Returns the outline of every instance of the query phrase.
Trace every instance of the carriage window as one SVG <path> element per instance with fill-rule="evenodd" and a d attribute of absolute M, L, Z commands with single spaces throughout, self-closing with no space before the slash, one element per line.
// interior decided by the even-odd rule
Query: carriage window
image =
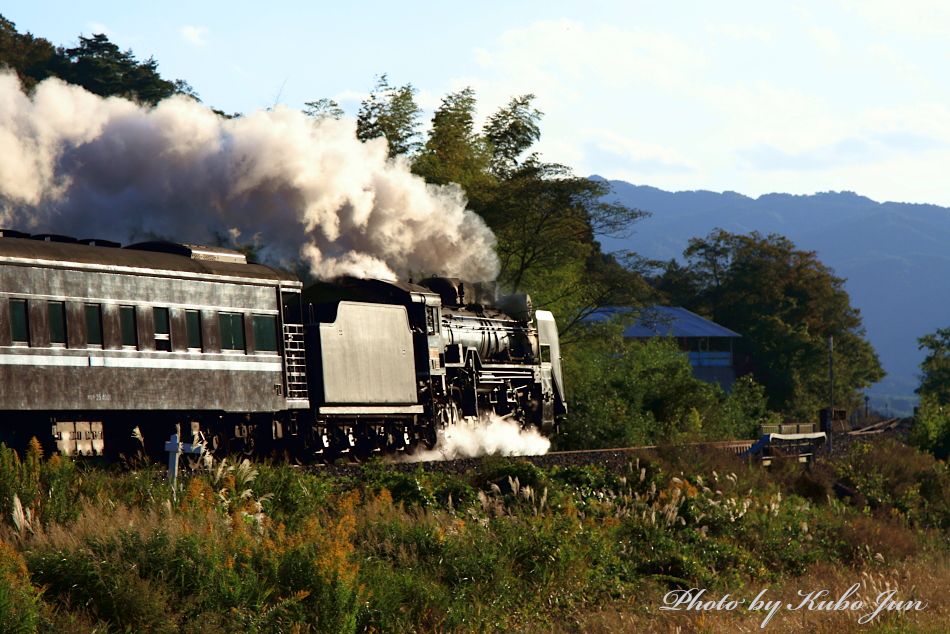
<path fill-rule="evenodd" d="M 239 313 L 219 313 L 219 321 L 221 340 L 221 346 L 222 350 L 245 350 L 244 327 L 243 315 Z"/>
<path fill-rule="evenodd" d="M 186 310 L 185 315 L 186 329 L 188 345 L 188 349 L 202 349 L 202 344 L 200 322 L 200 313 L 196 310 Z"/>
<path fill-rule="evenodd" d="M 52 301 L 47 304 L 48 310 L 48 318 L 51 344 L 55 345 L 59 344 L 66 345 L 66 330 L 65 307 L 64 302 Z"/>
<path fill-rule="evenodd" d="M 137 347 L 137 330 L 136 325 L 135 310 L 134 306 L 120 306 L 120 318 L 122 341 L 122 346 L 133 347 Z"/>
<path fill-rule="evenodd" d="M 20 300 L 14 299 L 10 301 L 11 327 L 12 341 L 16 343 L 29 343 L 29 325 L 27 313 L 27 305 L 26 300 Z"/>
<path fill-rule="evenodd" d="M 262 352 L 277 352 L 277 329 L 276 316 L 272 315 L 253 315 L 252 320 L 254 339 L 254 345 L 256 350 Z"/>
<path fill-rule="evenodd" d="M 169 313 L 168 308 L 161 308 L 157 307 L 153 309 L 154 319 L 155 345 L 156 350 L 163 351 L 171 351 L 171 345 L 169 321 Z"/>
<path fill-rule="evenodd" d="M 85 317 L 87 341 L 87 345 L 94 346 L 101 346 L 103 341 L 101 313 L 101 306 L 98 304 L 85 304 Z"/>

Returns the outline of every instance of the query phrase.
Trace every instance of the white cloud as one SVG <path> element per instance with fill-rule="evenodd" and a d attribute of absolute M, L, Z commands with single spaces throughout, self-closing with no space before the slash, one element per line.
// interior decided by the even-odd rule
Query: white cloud
<path fill-rule="evenodd" d="M 202 47 L 207 45 L 206 37 L 208 30 L 206 27 L 190 25 L 185 25 L 180 28 L 179 33 L 182 38 L 187 42 L 195 46 Z"/>
<path fill-rule="evenodd" d="M 842 48 L 842 44 L 840 39 L 833 29 L 825 27 L 812 27 L 807 31 L 816 45 L 828 54 L 836 55 L 840 53 Z"/>
<path fill-rule="evenodd" d="M 937 37 L 950 36 L 950 4 L 943 0 L 904 0 L 898 3 L 891 0 L 840 0 L 841 4 L 847 9 L 880 30 L 896 32 L 914 36 Z"/>
<path fill-rule="evenodd" d="M 334 95 L 332 99 L 341 104 L 348 103 L 359 103 L 369 97 L 369 92 L 367 91 L 344 90 Z"/>
<path fill-rule="evenodd" d="M 762 26 L 743 24 L 713 24 L 706 27 L 707 32 L 715 39 L 719 40 L 723 39 L 745 41 L 750 41 L 762 43 L 770 43 L 775 39 L 771 30 Z"/>
<path fill-rule="evenodd" d="M 588 140 L 597 150 L 613 155 L 641 173 L 695 171 L 697 167 L 693 161 L 675 149 L 622 134 L 614 130 L 601 128 L 588 128 L 581 131 L 581 135 Z"/>
<path fill-rule="evenodd" d="M 601 24 L 568 20 L 546 20 L 512 29 L 470 51 L 476 69 L 470 76 L 453 78 L 439 95 L 469 84 L 476 89 L 482 118 L 516 94 L 536 93 L 536 106 L 544 112 L 540 149 L 545 159 L 571 165 L 579 175 L 593 173 L 671 189 L 735 190 L 754 195 L 775 191 L 806 193 L 824 190 L 854 190 L 881 199 L 950 203 L 950 188 L 934 166 L 947 164 L 950 146 L 950 84 L 939 74 L 940 64 L 928 51 L 891 37 L 881 37 L 847 12 L 817 10 L 805 12 L 757 13 L 755 25 L 740 24 L 742 17 L 724 24 L 701 20 L 674 28 L 645 19 L 626 29 L 620 20 Z"/>
<path fill-rule="evenodd" d="M 111 38 L 113 34 L 110 28 L 104 24 L 100 22 L 93 21 L 86 24 L 91 34 L 103 34 Z"/>

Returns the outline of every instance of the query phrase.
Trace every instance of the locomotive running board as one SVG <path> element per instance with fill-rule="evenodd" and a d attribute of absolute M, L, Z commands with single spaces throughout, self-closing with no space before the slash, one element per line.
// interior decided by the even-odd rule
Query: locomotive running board
<path fill-rule="evenodd" d="M 345 415 L 349 414 L 366 415 L 397 414 L 423 414 L 423 405 L 391 406 L 343 406 L 326 406 L 318 408 L 318 413 L 330 415 Z"/>

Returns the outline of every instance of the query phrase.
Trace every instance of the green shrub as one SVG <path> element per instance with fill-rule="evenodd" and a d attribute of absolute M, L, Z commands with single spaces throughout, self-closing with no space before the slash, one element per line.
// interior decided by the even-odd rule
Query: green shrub
<path fill-rule="evenodd" d="M 0 634 L 25 634 L 36 632 L 41 621 L 42 604 L 38 591 L 31 584 L 24 560 L 14 547 L 0 539 Z"/>
<path fill-rule="evenodd" d="M 106 557 L 86 547 L 73 550 L 45 550 L 29 553 L 27 558 L 30 570 L 36 581 L 47 587 L 46 593 L 65 603 L 82 607 L 101 620 L 132 631 L 177 632 L 178 615 L 174 611 L 174 603 L 161 584 L 154 584 L 139 576 L 134 566 L 116 557 Z"/>

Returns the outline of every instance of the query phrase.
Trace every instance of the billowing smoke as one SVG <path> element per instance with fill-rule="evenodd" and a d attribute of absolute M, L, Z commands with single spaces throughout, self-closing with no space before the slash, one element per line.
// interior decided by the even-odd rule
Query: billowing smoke
<path fill-rule="evenodd" d="M 414 273 L 458 276 L 473 280 L 495 279 L 498 269 L 493 235 L 477 215 L 465 209 L 465 199 L 459 187 L 433 187 L 411 173 L 405 160 L 388 160 L 385 141 L 358 142 L 351 122 L 328 120 L 316 122 L 297 111 L 280 107 L 228 121 L 187 97 L 173 97 L 150 109 L 116 97 L 105 99 L 55 79 L 45 80 L 30 97 L 23 93 L 14 74 L 0 73 L 0 226 L 28 231 L 106 238 L 124 242 L 160 237 L 176 241 L 211 244 L 232 240 L 260 245 L 262 257 L 278 263 L 305 258 L 317 278 L 345 274 L 392 279 Z"/>
<path fill-rule="evenodd" d="M 524 429 L 515 421 L 492 416 L 489 421 L 472 422 L 464 421 L 447 427 L 439 432 L 437 445 L 430 451 L 419 451 L 403 457 L 403 461 L 432 461 L 479 457 L 489 455 L 512 456 L 529 456 L 546 454 L 550 447 L 550 441 L 534 429 Z"/>

